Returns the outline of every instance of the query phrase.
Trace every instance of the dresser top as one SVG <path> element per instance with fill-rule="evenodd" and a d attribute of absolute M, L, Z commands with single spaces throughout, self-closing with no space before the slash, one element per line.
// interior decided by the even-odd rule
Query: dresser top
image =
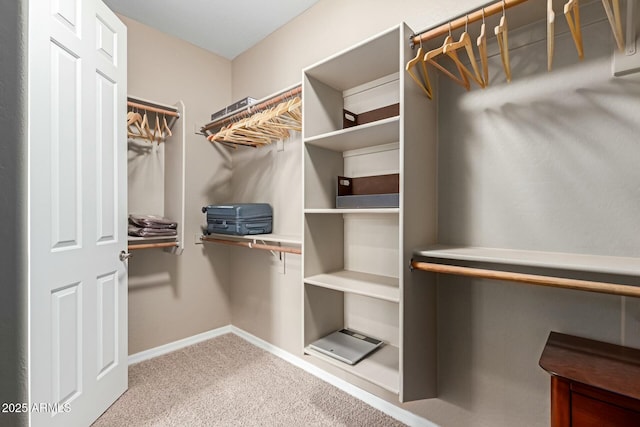
<path fill-rule="evenodd" d="M 538 364 L 552 375 L 637 399 L 640 399 L 640 350 L 559 333 L 551 332 Z"/>

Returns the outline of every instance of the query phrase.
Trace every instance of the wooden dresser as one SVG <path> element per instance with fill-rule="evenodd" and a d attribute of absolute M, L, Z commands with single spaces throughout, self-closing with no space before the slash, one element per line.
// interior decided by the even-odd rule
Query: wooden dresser
<path fill-rule="evenodd" d="M 568 335 L 551 332 L 539 362 L 540 366 L 551 375 L 551 427 L 602 427 L 613 426 L 617 427 L 640 426 L 640 350 Z"/>

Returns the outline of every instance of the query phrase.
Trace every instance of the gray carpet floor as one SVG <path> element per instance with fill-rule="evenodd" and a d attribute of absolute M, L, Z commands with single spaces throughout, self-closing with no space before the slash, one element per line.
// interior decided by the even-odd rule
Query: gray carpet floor
<path fill-rule="evenodd" d="M 365 426 L 402 426 L 403 424 L 329 384 L 231 333 L 129 367 L 129 389 L 92 425 L 96 427 L 109 426 Z"/>

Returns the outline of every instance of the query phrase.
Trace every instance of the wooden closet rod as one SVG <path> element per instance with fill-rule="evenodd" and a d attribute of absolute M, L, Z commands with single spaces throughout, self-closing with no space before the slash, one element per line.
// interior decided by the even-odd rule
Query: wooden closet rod
<path fill-rule="evenodd" d="M 158 248 L 177 247 L 179 243 L 175 242 L 164 242 L 162 243 L 156 243 L 140 244 L 128 245 L 128 250 L 134 250 L 145 249 Z"/>
<path fill-rule="evenodd" d="M 601 282 L 562 278 L 556 277 L 490 270 L 466 267 L 447 265 L 435 263 L 420 262 L 412 260 L 410 268 L 414 269 L 438 273 L 457 275 L 523 283 L 534 285 L 553 287 L 578 290 L 634 297 L 640 297 L 640 287 Z"/>
<path fill-rule="evenodd" d="M 301 84 L 291 89 L 257 104 L 250 105 L 229 116 L 223 117 L 207 124 L 208 125 L 203 126 L 201 130 L 203 132 L 216 128 L 220 128 L 228 123 L 248 116 L 272 106 L 276 105 L 285 100 L 300 94 L 302 90 Z"/>
<path fill-rule="evenodd" d="M 450 29 L 455 30 L 477 21 L 482 20 L 484 9 L 484 14 L 485 18 L 503 12 L 503 1 L 500 0 L 489 4 L 471 13 L 461 15 L 458 17 L 447 21 L 436 27 L 423 31 L 412 36 L 411 43 L 412 47 L 449 33 Z M 506 9 L 516 6 L 529 0 L 505 0 L 504 7 Z"/>
<path fill-rule="evenodd" d="M 302 250 L 298 248 L 270 245 L 259 243 L 248 242 L 228 240 L 221 239 L 210 237 L 204 236 L 200 239 L 203 241 L 218 243 L 237 246 L 248 247 L 248 248 L 266 250 L 277 252 L 289 253 L 294 254 L 301 254 Z"/>
<path fill-rule="evenodd" d="M 149 112 L 153 112 L 160 113 L 175 117 L 180 117 L 179 112 L 174 111 L 158 107 L 155 107 L 139 103 L 131 101 L 127 101 L 127 106 L 144 110 Z"/>

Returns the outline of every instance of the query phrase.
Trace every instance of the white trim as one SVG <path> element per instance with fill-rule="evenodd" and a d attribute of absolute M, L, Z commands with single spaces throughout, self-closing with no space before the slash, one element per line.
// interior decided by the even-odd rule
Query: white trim
<path fill-rule="evenodd" d="M 147 350 L 129 356 L 128 363 L 130 365 L 175 351 L 206 340 L 230 333 L 234 334 L 248 342 L 278 357 L 332 385 L 392 417 L 410 426 L 421 427 L 439 427 L 439 426 L 411 412 L 401 408 L 383 399 L 357 387 L 342 379 L 337 377 L 306 361 L 243 330 L 232 325 L 228 325 L 213 330 Z"/>
<path fill-rule="evenodd" d="M 199 334 L 176 341 L 128 356 L 128 365 L 130 365 L 154 358 L 189 346 L 195 344 L 232 332 L 232 325 L 227 325 L 222 327 Z"/>
<path fill-rule="evenodd" d="M 250 343 L 308 372 L 322 380 L 334 386 L 392 417 L 410 426 L 431 427 L 438 427 L 438 425 L 416 415 L 364 390 L 351 384 L 346 381 L 335 376 L 306 361 L 247 332 L 234 326 L 231 326 L 231 332 L 244 339 Z"/>

